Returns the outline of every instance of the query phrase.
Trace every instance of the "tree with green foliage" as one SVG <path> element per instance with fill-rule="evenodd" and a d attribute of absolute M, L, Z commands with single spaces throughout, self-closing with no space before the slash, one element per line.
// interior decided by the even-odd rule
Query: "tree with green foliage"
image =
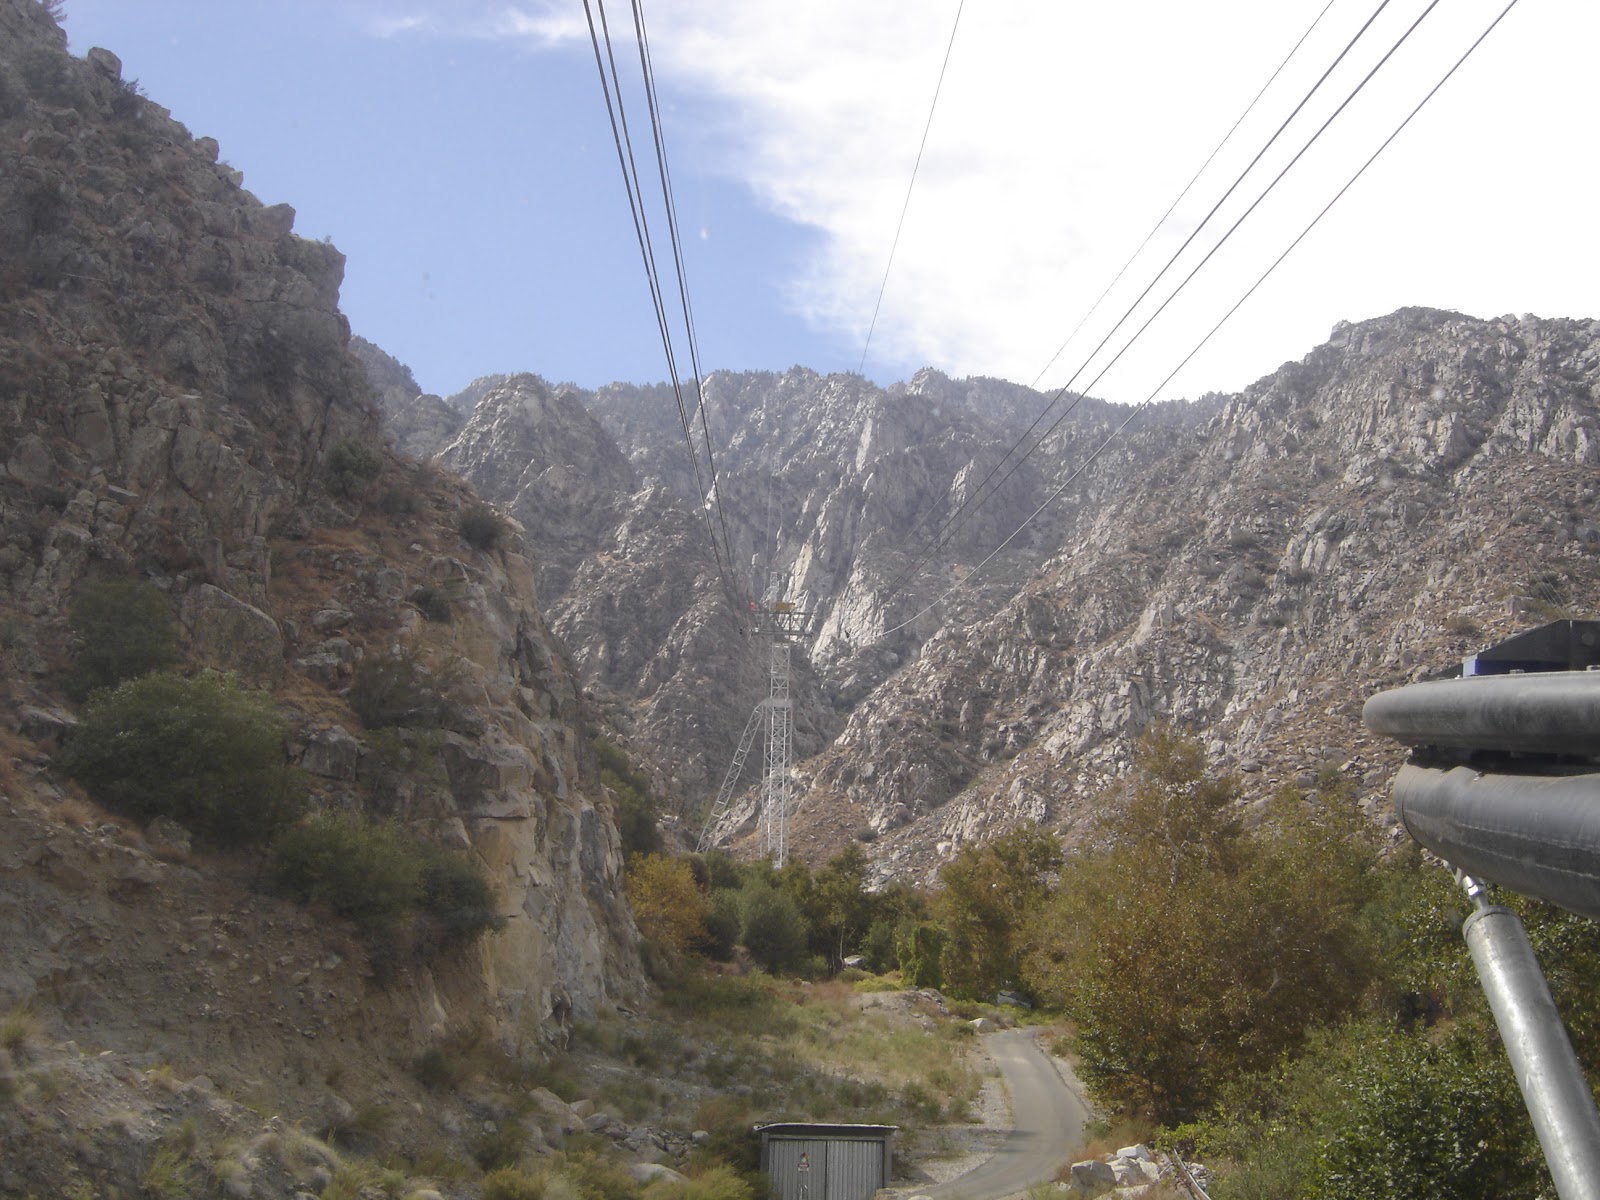
<path fill-rule="evenodd" d="M 1356 916 L 1369 893 L 1373 853 L 1352 820 L 1296 794 L 1281 796 L 1260 831 L 1249 836 L 1239 827 L 1236 781 L 1208 773 L 1199 745 L 1164 729 L 1142 739 L 1128 802 L 1111 816 L 1104 830 L 1106 848 L 1078 855 L 1064 866 L 1055 894 L 1035 911 L 1025 936 L 1024 973 L 1035 993 L 1064 1009 L 1075 1023 L 1080 1075 L 1101 1102 L 1149 1112 L 1162 1122 L 1190 1119 L 1212 1102 L 1228 1079 L 1265 1068 L 1299 1044 L 1308 1030 L 1351 1012 L 1371 975 L 1371 959 Z"/>
<path fill-rule="evenodd" d="M 941 967 L 944 987 L 956 996 L 970 998 L 989 997 L 1019 981 L 1020 935 L 1027 920 L 1048 898 L 1053 875 L 1061 863 L 1061 845 L 1053 835 L 1035 827 L 1021 826 L 986 844 L 967 848 L 940 870 L 941 889 L 933 899 L 933 912 L 945 935 Z"/>
<path fill-rule="evenodd" d="M 804 912 L 811 930 L 811 950 L 827 959 L 831 970 L 838 971 L 845 957 L 865 934 L 872 916 L 872 897 L 867 887 L 867 859 L 861 847 L 853 844 L 812 875 Z"/>
<path fill-rule="evenodd" d="M 798 971 L 805 963 L 809 931 L 799 906 L 789 891 L 768 879 L 752 874 L 740 890 L 741 931 L 740 940 L 755 961 L 773 974 Z"/>
<path fill-rule="evenodd" d="M 165 815 L 181 823 L 199 842 L 228 847 L 264 843 L 296 815 L 304 793 L 297 774 L 287 765 L 284 747 L 286 724 L 267 694 L 242 690 L 231 676 L 208 672 L 191 679 L 164 673 L 148 674 L 96 693 L 62 755 L 62 766 L 98 803 L 142 821 Z"/>
<path fill-rule="evenodd" d="M 946 937 L 944 930 L 935 923 L 923 921 L 902 926 L 896 936 L 896 952 L 903 982 L 906 987 L 941 989 L 944 985 L 942 966 Z"/>
<path fill-rule="evenodd" d="M 928 919 L 929 905 L 923 893 L 903 882 L 893 880 L 871 893 L 867 927 L 860 940 L 859 951 L 866 958 L 868 968 L 876 973 L 884 973 L 902 966 L 898 951 L 902 932 Z"/>
<path fill-rule="evenodd" d="M 369 653 L 356 665 L 347 697 L 349 704 L 369 730 L 391 727 L 432 729 L 444 726 L 458 718 L 460 708 L 450 693 L 461 681 L 461 673 L 454 663 L 441 666 L 431 663 L 420 648 L 407 644 L 397 644 L 383 652 Z"/>
<path fill-rule="evenodd" d="M 389 922 L 418 904 L 423 894 L 422 863 L 412 844 L 394 826 L 368 823 L 350 814 L 329 812 L 316 814 L 284 833 L 273 843 L 271 876 L 279 888 L 298 903 L 320 906 L 335 914 L 369 926 Z"/>
<path fill-rule="evenodd" d="M 462 539 L 475 549 L 485 552 L 498 548 L 508 532 L 506 521 L 496 510 L 487 504 L 479 503 L 462 510 L 457 519 L 457 529 Z"/>
<path fill-rule="evenodd" d="M 599 760 L 601 781 L 617 802 L 616 819 L 625 858 L 638 854 L 649 855 L 660 851 L 664 844 L 656 822 L 656 807 L 648 775 L 637 767 L 624 751 L 602 736 L 596 735 L 590 740 Z"/>
<path fill-rule="evenodd" d="M 719 888 L 709 893 L 709 910 L 704 920 L 702 944 L 708 957 L 718 961 L 726 961 L 731 958 L 739 940 L 742 924 L 739 892 L 731 888 Z"/>
<path fill-rule="evenodd" d="M 392 824 L 369 822 L 353 814 L 323 811 L 281 832 L 271 847 L 271 875 L 277 888 L 298 903 L 317 906 L 353 921 L 383 939 L 391 938 L 404 918 L 414 918 L 414 948 L 420 952 L 434 952 L 463 944 L 486 932 L 504 927 L 489 881 L 478 866 L 442 848 L 422 841 Z"/>
<path fill-rule="evenodd" d="M 95 690 L 175 665 L 179 660 L 176 624 L 167 597 L 150 583 L 128 579 L 115 579 L 88 584 L 81 588 L 68 616 L 74 643 L 72 662 L 65 679 L 66 692 L 75 699 L 82 700 Z"/>
<path fill-rule="evenodd" d="M 1375 1200 L 1403 1196 L 1430 1200 L 1531 1200 L 1549 1194 L 1549 1177 L 1504 1053 L 1476 1013 L 1463 1022 L 1406 1030 L 1385 1015 L 1366 1016 L 1311 1033 L 1302 1051 L 1266 1072 L 1234 1081 L 1211 1116 L 1176 1133 L 1200 1155 L 1222 1167 L 1212 1193 L 1217 1200 L 1276 1200 L 1287 1195 L 1317 1200 Z"/>

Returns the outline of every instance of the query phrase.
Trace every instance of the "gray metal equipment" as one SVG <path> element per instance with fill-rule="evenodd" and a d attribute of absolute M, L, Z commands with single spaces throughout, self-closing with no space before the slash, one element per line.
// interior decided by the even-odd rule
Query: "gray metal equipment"
<path fill-rule="evenodd" d="M 1486 902 L 1484 879 L 1600 921 L 1600 622 L 1560 621 L 1514 637 L 1464 661 L 1459 677 L 1417 684 L 1372 696 L 1363 710 L 1366 726 L 1411 746 L 1412 759 L 1397 775 L 1393 795 L 1398 814 L 1412 838 L 1453 865 L 1477 908 L 1464 923 L 1463 931 L 1561 1200 L 1600 1200 L 1600 1115 L 1517 914 Z"/>

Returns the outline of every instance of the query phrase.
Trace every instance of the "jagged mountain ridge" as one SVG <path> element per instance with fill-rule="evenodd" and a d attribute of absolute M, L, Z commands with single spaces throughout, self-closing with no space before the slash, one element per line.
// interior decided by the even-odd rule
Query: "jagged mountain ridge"
<path fill-rule="evenodd" d="M 971 569 L 1046 497 L 1058 494 L 1019 548 L 985 568 L 977 597 L 963 591 L 892 639 L 874 640 L 917 608 L 886 588 L 911 559 L 922 514 L 949 515 L 1047 403 L 1047 397 L 989 380 L 952 381 L 931 371 L 885 391 L 852 376 L 713 374 L 704 385 L 712 428 L 731 428 L 716 465 L 736 556 L 771 554 L 770 514 L 785 591 L 820 610 L 812 651 L 822 695 L 837 717 L 799 768 L 795 847 L 816 858 L 863 837 L 884 871 L 922 876 L 961 843 L 1031 819 L 1075 832 L 1126 765 L 1128 736 L 1155 719 L 1202 729 L 1219 763 L 1244 770 L 1253 795 L 1329 763 L 1348 765 L 1376 817 L 1393 750 L 1369 743 L 1359 726 L 1359 704 L 1372 689 L 1439 665 L 1552 611 L 1587 611 L 1594 603 L 1595 328 L 1589 321 L 1472 318 L 1433 310 L 1405 310 L 1337 330 L 1329 342 L 1239 394 L 1153 408 L 1106 443 L 1128 411 L 1086 399 L 923 573 L 930 598 Z M 669 390 L 615 385 L 593 394 L 563 390 L 611 435 L 660 510 L 654 518 L 594 522 L 588 555 L 552 608 L 579 661 L 611 661 L 595 605 L 630 606 L 622 575 L 697 576 L 632 610 L 649 685 L 641 692 L 621 672 L 604 680 L 618 694 L 714 711 L 683 741 L 662 722 L 643 724 L 641 741 L 669 764 L 690 745 L 705 769 L 673 772 L 676 782 L 711 790 L 743 712 L 706 687 L 761 695 L 762 665 L 689 602 L 715 606 L 716 583 L 692 509 L 696 487 Z M 672 511 L 683 532 L 670 551 L 643 531 Z M 677 637 L 652 636 L 656 615 L 671 612 Z M 517 458 L 541 460 L 535 438 L 517 443 Z M 1559 597 L 1526 600 L 1556 579 Z"/>
<path fill-rule="evenodd" d="M 1217 763 L 1242 772 L 1257 798 L 1331 763 L 1349 772 L 1375 816 L 1401 751 L 1365 735 L 1359 707 L 1373 691 L 1439 670 L 1473 649 L 1558 612 L 1591 612 L 1600 593 L 1600 524 L 1596 496 L 1600 328 L 1588 321 L 1482 320 L 1420 309 L 1340 328 L 1329 343 L 1229 400 L 1222 411 L 1154 461 L 1124 455 L 1121 491 L 1077 523 L 1064 550 L 995 618 L 935 635 L 917 660 L 858 709 L 830 751 L 805 767 L 809 787 L 795 820 L 824 849 L 840 846 L 847 822 L 884 836 L 873 847 L 882 870 L 922 874 L 961 843 L 1030 819 L 1077 834 L 1128 763 L 1128 736 L 1153 721 L 1179 722 L 1202 732 Z"/>
<path fill-rule="evenodd" d="M 486 377 L 450 404 L 473 403 L 471 418 L 437 455 L 521 521 L 539 557 L 541 597 L 591 689 L 615 701 L 610 712 L 650 752 L 690 808 L 715 789 L 751 708 L 767 691 L 765 650 L 749 638 L 748 607 L 776 568 L 786 597 L 815 610 L 820 637 L 810 649 L 819 680 L 802 661 L 797 672 L 797 747 L 802 754 L 819 750 L 838 728 L 839 713 L 904 662 L 944 616 L 921 618 L 884 640 L 889 592 L 914 584 L 938 592 L 1039 505 L 1059 474 L 1025 462 L 956 534 L 946 552 L 913 575 L 919 534 L 926 540 L 973 494 L 1047 402 L 1036 393 L 992 380 L 951 381 L 932 371 L 887 392 L 853 376 L 824 377 L 798 369 L 783 376 L 717 373 L 705 382 L 708 422 L 734 431 L 716 455 L 722 510 L 710 514 L 719 542 L 725 527 L 732 554 L 717 562 L 694 475 L 670 390 L 616 385 L 594 394 L 527 376 Z M 948 605 L 958 615 L 993 609 L 1043 556 L 1056 512 L 1018 541 L 998 571 Z M 1122 415 L 1099 401 L 1062 405 L 1064 419 L 1036 460 L 1060 465 L 1104 439 Z M 1203 406 L 1168 406 L 1170 421 L 1192 421 Z"/>

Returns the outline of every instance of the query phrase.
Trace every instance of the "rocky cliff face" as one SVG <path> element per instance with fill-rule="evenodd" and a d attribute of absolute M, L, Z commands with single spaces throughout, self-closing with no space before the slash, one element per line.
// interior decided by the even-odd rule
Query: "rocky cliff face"
<path fill-rule="evenodd" d="M 1474 649 L 1555 615 L 1591 613 L 1600 597 L 1600 523 L 1595 480 L 1600 325 L 1528 318 L 1483 321 L 1435 311 L 1410 310 L 1337 330 L 1329 343 L 1250 388 L 1155 456 L 1132 440 L 1118 462 L 1100 464 L 1100 501 L 1074 515 L 1060 552 L 993 618 L 937 633 L 917 660 L 864 703 L 828 752 L 805 766 L 809 787 L 795 824 L 810 830 L 819 854 L 854 832 L 872 838 L 881 870 L 923 875 L 960 844 L 1028 819 L 1075 833 L 1127 763 L 1129 735 L 1157 720 L 1189 725 L 1203 733 L 1218 764 L 1243 772 L 1256 797 L 1331 765 L 1348 773 L 1369 811 L 1382 820 L 1388 782 L 1401 754 L 1362 730 L 1359 708 L 1371 692 L 1440 670 Z"/>
<path fill-rule="evenodd" d="M 1130 736 L 1157 719 L 1202 729 L 1218 762 L 1243 771 L 1257 796 L 1329 764 L 1347 769 L 1377 820 L 1395 751 L 1368 742 L 1358 723 L 1364 696 L 1552 614 L 1594 606 L 1596 334 L 1589 322 L 1473 318 L 1420 309 L 1337 329 L 1329 343 L 1240 394 L 1159 406 L 1138 414 L 1065 396 L 1035 425 L 1049 398 L 1012 385 L 925 373 L 885 391 L 851 376 L 713 374 L 704 387 L 735 562 L 756 562 L 755 595 L 773 568 L 787 596 L 817 613 L 807 651 L 817 668 L 793 844 L 817 858 L 864 838 L 884 871 L 923 877 L 962 843 L 1030 819 L 1074 833 L 1126 764 Z M 503 396 L 480 389 L 468 455 L 459 440 L 446 459 L 526 518 L 556 626 L 588 680 L 643 720 L 634 730 L 689 797 L 713 792 L 749 705 L 764 695 L 760 644 L 740 644 L 738 603 L 727 609 L 696 510 L 703 501 L 667 389 L 615 386 L 590 395 L 568 389 L 555 424 L 512 433 Z M 1006 450 L 1041 438 L 1038 450 L 1013 471 Z M 573 475 L 584 475 L 575 505 L 564 494 Z"/>
<path fill-rule="evenodd" d="M 997 380 L 952 381 L 933 371 L 886 391 L 853 376 L 823 377 L 799 368 L 783 375 L 714 373 L 705 383 L 706 419 L 713 431 L 722 507 L 713 524 L 727 530 L 731 562 L 716 563 L 704 517 L 708 473 L 691 468 L 673 395 L 664 387 L 552 388 L 534 376 L 486 377 L 450 404 L 473 409 L 467 425 L 449 441 L 434 444 L 440 459 L 520 520 L 537 558 L 541 598 L 589 687 L 605 699 L 613 721 L 660 765 L 690 811 L 716 790 L 750 710 L 767 692 L 765 645 L 750 636 L 749 608 L 776 571 L 784 598 L 815 614 L 808 655 L 796 658 L 797 750 L 818 752 L 839 731 L 840 716 L 911 657 L 932 630 L 994 610 L 1046 556 L 1063 518 L 1059 508 L 1007 548 L 996 568 L 925 615 L 916 611 L 959 579 L 1034 510 L 1057 480 L 1050 464 L 1104 438 L 1123 415 L 1096 400 L 1064 398 L 1042 454 L 1012 473 L 1002 468 L 1006 451 L 1044 407 L 1045 397 Z M 1179 405 L 1161 411 L 1164 430 L 1191 426 L 1206 406 Z M 1078 487 L 1062 508 L 1085 502 L 1091 489 Z M 386 403 L 386 413 L 404 421 L 404 411 Z"/>
<path fill-rule="evenodd" d="M 350 350 L 365 370 L 367 380 L 383 417 L 385 435 L 397 451 L 412 457 L 429 457 L 456 435 L 464 423 L 470 407 L 464 408 L 431 394 L 422 392 L 409 368 L 366 339 L 354 335 L 350 340 Z"/>
<path fill-rule="evenodd" d="M 379 417 L 336 302 L 344 259 L 332 246 L 295 237 L 292 208 L 260 204 L 208 138 L 197 139 L 124 79 L 108 51 L 74 60 L 42 7 L 31 0 L 0 0 L 0 729 L 6 816 L 23 831 L 0 877 L 0 1006 L 33 1001 L 59 1035 L 89 1040 L 137 1027 L 140 1046 L 176 1062 L 197 1062 L 204 1019 L 248 1027 L 250 1044 L 314 1036 L 398 1061 L 445 1027 L 476 1023 L 530 1041 L 561 1035 L 566 1021 L 641 987 L 632 921 L 620 896 L 621 855 L 610 804 L 598 779 L 577 682 L 538 613 L 531 565 L 514 536 L 487 552 L 472 548 L 456 530 L 476 495 L 438 470 L 380 454 Z M 291 749 L 321 807 L 373 808 L 477 859 L 492 877 L 508 927 L 440 976 L 421 966 L 381 991 L 333 928 L 283 940 L 286 963 L 331 961 L 339 1002 L 286 1016 L 291 999 L 258 986 L 256 1008 L 234 1007 L 239 991 L 206 982 L 252 963 L 250 944 L 296 919 L 268 896 L 243 902 L 221 866 L 169 867 L 133 829 L 99 851 L 51 815 L 84 810 L 50 763 L 74 716 L 58 684 L 68 649 L 66 611 L 84 582 L 131 575 L 164 591 L 181 626 L 186 667 L 221 667 L 271 692 L 292 723 Z M 403 646 L 453 678 L 454 716 L 437 735 L 439 771 L 394 784 L 345 695 L 357 662 Z M 181 874 L 184 903 L 153 907 L 144 950 L 122 947 L 124 911 Z M 363 493 L 331 485 L 330 456 L 363 447 L 380 474 Z M 252 910 L 210 941 L 210 958 L 185 961 L 197 926 L 183 914 L 238 912 Z M 196 1068 L 243 1078 L 258 1070 L 254 1052 Z M 415 600 L 425 588 L 449 610 L 425 620 Z"/>

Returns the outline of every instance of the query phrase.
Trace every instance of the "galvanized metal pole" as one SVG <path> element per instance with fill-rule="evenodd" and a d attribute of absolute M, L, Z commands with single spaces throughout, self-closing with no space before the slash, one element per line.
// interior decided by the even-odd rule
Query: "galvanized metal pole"
<path fill-rule="evenodd" d="M 1458 879 L 1478 908 L 1464 921 L 1463 932 L 1561 1200 L 1600 1200 L 1600 1112 L 1574 1053 L 1520 918 L 1511 909 L 1487 904 L 1485 884 L 1463 874 Z"/>

